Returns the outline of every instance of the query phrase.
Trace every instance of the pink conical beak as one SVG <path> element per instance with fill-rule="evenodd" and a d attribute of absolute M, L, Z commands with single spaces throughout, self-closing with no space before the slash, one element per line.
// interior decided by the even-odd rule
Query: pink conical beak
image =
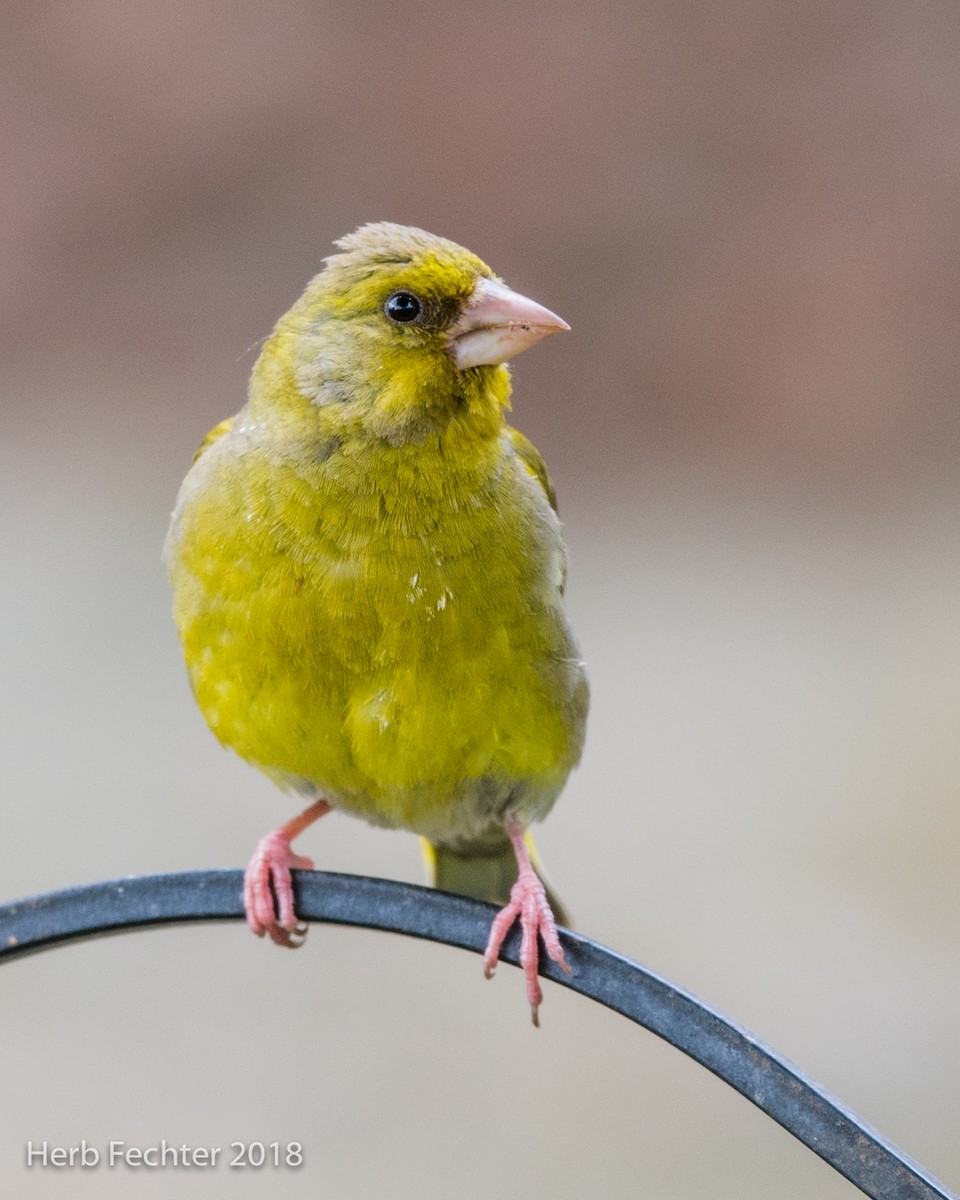
<path fill-rule="evenodd" d="M 448 349 L 458 370 L 485 364 L 494 365 L 502 363 L 553 333 L 571 328 L 561 318 L 540 304 L 513 291 L 498 280 L 481 278 L 465 308 L 450 330 Z"/>

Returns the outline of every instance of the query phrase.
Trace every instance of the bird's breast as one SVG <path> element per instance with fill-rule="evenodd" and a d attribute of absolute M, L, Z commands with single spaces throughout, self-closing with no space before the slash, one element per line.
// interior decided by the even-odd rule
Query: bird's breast
<path fill-rule="evenodd" d="M 468 779 L 549 774 L 576 759 L 582 734 L 580 662 L 561 611 L 558 583 L 564 558 L 558 523 L 536 481 L 511 456 L 491 455 L 486 463 L 450 464 L 439 447 L 431 453 L 364 458 L 355 448 L 341 447 L 322 461 L 285 460 L 278 453 L 226 455 L 195 466 L 202 478 L 186 485 L 169 554 L 176 612 L 196 697 L 210 725 L 224 742 L 277 777 L 311 781 L 372 817 L 408 826 L 429 795 L 440 804 Z"/>

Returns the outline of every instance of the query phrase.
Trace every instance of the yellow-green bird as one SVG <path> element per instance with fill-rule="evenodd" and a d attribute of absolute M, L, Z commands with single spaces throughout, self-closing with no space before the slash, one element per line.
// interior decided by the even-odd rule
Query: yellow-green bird
<path fill-rule="evenodd" d="M 511 387 L 506 360 L 568 325 L 548 309 L 510 290 L 480 259 L 459 245 L 415 228 L 377 222 L 344 237 L 297 303 L 280 319 L 254 367 L 246 406 L 208 434 L 180 491 L 165 547 L 177 622 L 195 699 L 215 736 L 283 787 L 312 801 L 301 815 L 262 838 L 246 871 L 244 902 L 250 928 L 282 945 L 295 945 L 302 930 L 294 912 L 290 870 L 313 865 L 290 847 L 294 836 L 332 808 L 416 832 L 429 842 L 438 887 L 506 904 L 492 925 L 484 966 L 492 974 L 503 938 L 516 918 L 522 922 L 522 960 L 534 1022 L 542 996 L 538 981 L 538 933 L 550 957 L 566 967 L 547 893 L 534 868 L 526 828 L 547 814 L 581 754 L 588 701 L 583 665 L 561 605 L 567 560 L 547 469 L 533 444 L 505 422 Z"/>

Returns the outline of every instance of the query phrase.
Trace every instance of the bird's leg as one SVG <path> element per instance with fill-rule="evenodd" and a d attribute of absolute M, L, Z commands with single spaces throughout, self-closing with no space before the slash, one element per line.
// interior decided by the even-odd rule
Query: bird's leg
<path fill-rule="evenodd" d="M 533 1024 L 539 1026 L 538 1010 L 543 997 L 538 977 L 539 955 L 538 934 L 542 936 L 548 956 L 569 974 L 570 970 L 559 941 L 556 924 L 543 884 L 534 871 L 525 839 L 525 830 L 519 822 L 510 817 L 505 828 L 514 850 L 518 866 L 518 878 L 511 890 L 510 901 L 497 915 L 492 924 L 484 958 L 484 971 L 487 979 L 493 976 L 503 940 L 516 919 L 520 919 L 522 932 L 520 963 L 525 977 Z"/>
<path fill-rule="evenodd" d="M 313 862 L 310 858 L 293 853 L 291 841 L 312 823 L 330 811 L 330 804 L 320 798 L 295 818 L 261 838 L 245 872 L 244 881 L 244 907 L 248 925 L 257 936 L 268 934 L 273 942 L 293 949 L 302 943 L 306 930 L 294 914 L 291 869 L 313 869 Z"/>

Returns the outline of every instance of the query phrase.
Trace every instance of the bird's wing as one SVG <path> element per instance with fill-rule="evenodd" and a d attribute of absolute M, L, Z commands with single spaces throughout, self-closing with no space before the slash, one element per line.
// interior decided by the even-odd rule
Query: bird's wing
<path fill-rule="evenodd" d="M 541 455 L 532 442 L 516 429 L 508 427 L 507 432 L 514 450 L 532 476 L 536 478 L 542 487 L 554 511 L 558 511 L 557 498 L 548 474 L 547 468 Z"/>
<path fill-rule="evenodd" d="M 196 462 L 206 450 L 216 442 L 221 437 L 230 431 L 233 425 L 235 418 L 231 417 L 222 421 L 217 425 L 208 433 L 199 446 L 192 461 Z"/>

